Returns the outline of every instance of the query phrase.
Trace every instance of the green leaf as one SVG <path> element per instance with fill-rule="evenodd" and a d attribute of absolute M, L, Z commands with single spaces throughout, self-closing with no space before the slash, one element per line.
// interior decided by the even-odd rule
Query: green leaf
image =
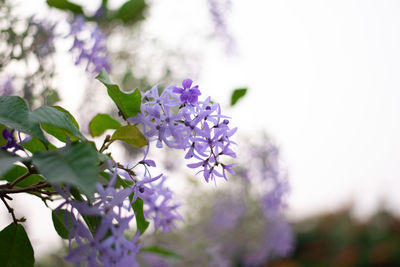
<path fill-rule="evenodd" d="M 47 145 L 47 149 L 46 147 L 43 143 L 36 138 L 33 138 L 27 142 L 26 141 L 23 145 L 24 148 L 32 153 L 39 151 L 52 150 L 57 148 L 54 145 L 50 144 Z"/>
<path fill-rule="evenodd" d="M 28 172 L 28 169 L 25 167 L 18 165 L 13 165 L 13 167 L 4 173 L 1 177 L 2 180 L 6 180 L 9 182 L 11 182 Z"/>
<path fill-rule="evenodd" d="M 41 124 L 43 129 L 48 133 L 52 135 L 62 142 L 66 142 L 66 137 L 69 136 L 73 142 L 74 141 L 77 140 L 72 137 L 74 136 L 84 141 L 85 138 L 79 131 L 68 114 L 61 111 L 56 108 L 48 106 L 43 106 L 31 112 L 30 117 L 30 121 L 34 123 Z"/>
<path fill-rule="evenodd" d="M 145 220 L 143 209 L 143 201 L 142 199 L 138 197 L 132 205 L 135 215 L 137 227 L 137 229 L 140 233 L 140 235 L 144 233 L 148 227 L 149 226 L 149 222 Z M 131 199 L 132 201 L 132 197 L 130 197 Z"/>
<path fill-rule="evenodd" d="M 115 131 L 111 138 L 111 140 L 121 140 L 135 147 L 139 148 L 144 146 L 148 144 L 147 140 L 140 131 L 135 125 L 127 125 L 119 128 Z"/>
<path fill-rule="evenodd" d="M 64 239 L 68 239 L 70 234 L 68 229 L 72 229 L 73 225 L 72 215 L 69 211 L 62 209 L 61 209 L 57 211 L 53 210 L 52 213 L 52 218 L 54 227 L 59 236 Z"/>
<path fill-rule="evenodd" d="M 70 118 L 75 127 L 79 130 L 80 129 L 79 125 L 77 121 L 69 111 L 65 109 L 60 106 L 52 106 L 58 110 L 63 112 L 67 114 Z"/>
<path fill-rule="evenodd" d="M 117 12 L 116 16 L 115 17 L 121 20 L 125 23 L 130 22 L 136 22 L 145 18 L 143 14 L 146 7 L 147 6 L 144 0 L 129 0 L 123 4 Z"/>
<path fill-rule="evenodd" d="M 54 7 L 58 9 L 71 11 L 76 14 L 84 14 L 83 10 L 81 6 L 66 0 L 48 0 L 46 1 L 49 6 Z"/>
<path fill-rule="evenodd" d="M 18 267 L 22 266 L 26 267 L 30 266 L 34 266 L 34 252 L 32 246 L 23 226 L 19 224 L 11 223 L 5 228 L 0 232 L 0 260 L 1 266 L 6 267 Z"/>
<path fill-rule="evenodd" d="M 151 246 L 147 247 L 142 247 L 140 251 L 143 252 L 148 252 L 157 254 L 162 255 L 167 257 L 171 257 L 181 259 L 182 257 L 182 256 L 174 252 L 169 250 L 163 249 L 157 246 Z"/>
<path fill-rule="evenodd" d="M 14 156 L 7 152 L 1 149 L 0 150 L 0 176 L 2 177 L 6 172 L 12 168 L 13 168 L 15 162 L 16 162 L 22 159 L 21 158 L 17 156 Z"/>
<path fill-rule="evenodd" d="M 74 185 L 79 189 L 90 196 L 95 192 L 95 183 L 97 179 L 98 171 L 98 158 L 97 151 L 90 142 L 83 142 L 81 143 L 75 143 L 59 149 L 48 151 L 39 151 L 35 152 L 32 159 L 34 164 L 42 175 L 51 183 L 59 184 L 63 183 L 67 184 Z"/>
<path fill-rule="evenodd" d="M 125 120 L 130 117 L 136 116 L 140 112 L 141 98 L 141 94 L 139 89 L 137 89 L 131 93 L 125 93 L 121 91 L 117 85 L 111 83 L 107 72 L 103 69 L 101 73 L 96 78 L 105 85 L 107 89 L 108 94 L 117 106 L 122 115 Z"/>
<path fill-rule="evenodd" d="M 106 114 L 98 114 L 90 121 L 89 125 L 89 129 L 92 136 L 93 137 L 99 136 L 103 134 L 106 130 L 111 129 L 116 129 L 120 127 L 121 127 L 121 125 L 117 120 L 113 119 L 110 115 Z"/>
<path fill-rule="evenodd" d="M 238 102 L 238 100 L 245 96 L 247 92 L 247 88 L 238 88 L 240 89 L 235 89 L 232 94 L 231 97 L 231 101 L 230 105 L 233 106 Z"/>
<path fill-rule="evenodd" d="M 10 96 L 0 96 L 0 123 L 18 131 L 26 133 L 32 136 L 37 138 L 46 144 L 50 143 L 46 139 L 41 129 L 40 128 L 39 124 L 31 122 L 30 119 L 28 107 L 23 99 L 17 96 Z"/>
<path fill-rule="evenodd" d="M 53 105 L 61 100 L 59 96 L 57 91 L 53 89 L 48 88 L 41 93 L 42 97 L 44 97 L 44 101 L 45 105 Z"/>
<path fill-rule="evenodd" d="M 4 139 L 2 134 L 3 130 L 7 128 L 7 127 L 1 124 L 0 125 L 0 146 L 4 146 L 7 142 L 8 141 Z"/>

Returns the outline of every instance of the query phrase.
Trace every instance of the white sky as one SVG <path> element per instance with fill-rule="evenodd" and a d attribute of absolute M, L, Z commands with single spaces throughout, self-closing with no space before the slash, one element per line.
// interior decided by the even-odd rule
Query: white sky
<path fill-rule="evenodd" d="M 384 200 L 387 206 L 400 214 L 400 140 L 400 89 L 400 1 L 306 1 L 272 1 L 234 0 L 229 25 L 238 45 L 238 57 L 228 57 L 222 53 L 222 46 L 197 41 L 196 34 L 203 34 L 208 17 L 207 11 L 199 1 L 171 0 L 167 2 L 159 2 L 152 14 L 158 14 L 158 20 L 154 19 L 149 29 L 172 45 L 199 46 L 204 59 L 201 66 L 200 89 L 223 102 L 227 102 L 229 93 L 233 88 L 248 86 L 250 90 L 248 95 L 231 113 L 242 134 L 252 134 L 263 128 L 279 143 L 291 177 L 290 215 L 297 219 L 321 211 L 333 210 L 354 202 L 356 215 L 363 217 L 370 215 Z"/>
<path fill-rule="evenodd" d="M 275 1 L 233 0 L 233 7 L 229 22 L 238 46 L 238 55 L 232 58 L 223 54 L 223 46 L 217 42 L 200 41 L 203 35 L 209 33 L 210 22 L 204 0 L 170 0 L 158 1 L 151 13 L 151 20 L 145 30 L 151 35 L 157 36 L 170 46 L 187 46 L 203 55 L 203 62 L 199 62 L 201 74 L 196 81 L 205 94 L 227 103 L 229 92 L 236 87 L 249 86 L 250 92 L 230 113 L 241 134 L 252 134 L 263 128 L 281 147 L 283 159 L 287 164 L 291 178 L 290 215 L 297 218 L 321 211 L 333 210 L 352 201 L 355 205 L 356 214 L 362 216 L 369 215 L 377 206 L 381 199 L 400 214 L 400 104 L 400 1 L 309 0 Z M 37 0 L 28 3 L 44 2 Z"/>

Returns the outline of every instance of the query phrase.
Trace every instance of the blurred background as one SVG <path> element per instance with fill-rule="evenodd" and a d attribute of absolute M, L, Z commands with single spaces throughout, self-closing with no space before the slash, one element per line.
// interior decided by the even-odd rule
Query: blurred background
<path fill-rule="evenodd" d="M 32 107 L 41 103 L 61 105 L 71 111 L 85 129 L 90 119 L 100 110 L 112 110 L 111 101 L 104 101 L 106 91 L 94 80 L 95 74 L 85 70 L 85 64 L 74 64 L 76 55 L 69 53 L 73 40 L 64 37 L 70 34 L 69 23 L 73 16 L 83 12 L 89 25 L 87 35 L 97 26 L 105 36 L 113 80 L 127 91 L 137 87 L 146 90 L 159 83 L 165 86 L 190 77 L 199 85 L 203 95 L 210 96 L 221 105 L 238 128 L 238 150 L 250 157 L 237 159 L 250 169 L 253 148 L 249 144 L 260 147 L 274 146 L 280 153 L 271 153 L 279 163 L 272 164 L 282 173 L 278 178 L 287 183 L 280 219 L 285 218 L 293 225 L 294 241 L 290 241 L 293 248 L 285 251 L 294 258 L 281 261 L 260 260 L 275 266 L 303 266 L 307 264 L 341 266 L 400 265 L 399 234 L 400 196 L 400 123 L 400 75 L 400 3 L 394 0 L 374 1 L 341 0 L 337 1 L 306 0 L 300 1 L 211 0 L 129 1 L 124 0 L 94 1 L 71 1 L 83 9 L 60 9 L 59 4 L 65 1 L 15 0 L 2 2 L 1 28 L 15 27 L 16 35 L 21 36 L 18 24 L 33 18 L 29 23 L 46 21 L 48 28 L 43 31 L 55 33 L 54 51 L 43 62 L 21 53 L 26 59 L 13 63 L 1 62 L 1 77 L 4 89 L 9 77 L 14 77 L 13 89 L 31 100 Z M 194 174 L 184 173 L 161 153 L 153 156 L 165 160 L 164 169 L 176 178 L 170 180 L 183 202 L 182 213 L 187 214 L 187 226 L 178 231 L 182 244 L 187 242 L 184 235 L 213 218 L 211 205 L 221 195 L 227 194 L 225 200 L 244 194 L 245 203 L 235 205 L 233 213 L 249 219 L 261 212 L 256 208 L 248 213 L 238 213 L 238 206 L 255 207 L 263 194 L 253 191 L 257 184 L 245 187 L 241 178 L 233 179 L 232 186 L 222 181 L 217 186 L 197 184 L 195 176 L 184 183 L 182 179 Z M 40 201 L 21 196 L 13 204 L 18 213 L 27 217 L 36 255 L 45 259 L 63 246 L 52 227 L 50 213 Z M 247 94 L 230 108 L 231 93 L 236 88 L 248 88 Z M 258 218 L 252 233 L 273 225 Z M 225 247 L 210 247 L 210 261 L 216 258 Z M 6 209 L 1 207 L 1 228 L 10 222 Z M 172 265 L 188 264 L 174 256 L 166 255 Z M 169 247 L 168 238 L 155 235 L 152 239 Z M 6 56 L 5 42 L 11 39 L 2 34 L 2 61 Z M 211 214 L 198 217 L 193 210 L 207 209 Z M 127 2 L 134 3 L 127 14 L 120 11 Z M 230 218 L 229 229 L 239 229 L 234 218 Z M 235 247 L 230 255 L 237 253 L 252 254 Z M 135 154 L 121 147 L 124 158 Z M 232 266 L 231 262 L 220 261 L 215 266 Z M 25 210 L 26 201 L 32 201 L 33 209 Z M 41 28 L 32 32 L 35 41 Z M 234 261 L 246 265 L 250 262 L 238 259 Z M 267 246 L 256 242 L 255 249 Z M 171 247 L 174 251 L 184 254 L 178 247 Z M 16 18 L 16 23 L 6 23 L 12 18 Z M 225 241 L 232 233 L 219 238 Z M 38 58 L 44 55 L 32 50 Z M 6 14 L 6 5 L 13 8 Z M 51 75 L 43 75 L 51 68 Z M 199 237 L 206 234 L 199 230 Z"/>

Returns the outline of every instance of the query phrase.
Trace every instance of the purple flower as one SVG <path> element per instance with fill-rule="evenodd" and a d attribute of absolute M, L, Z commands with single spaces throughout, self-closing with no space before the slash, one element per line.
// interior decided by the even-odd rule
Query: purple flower
<path fill-rule="evenodd" d="M 77 53 L 77 58 L 75 62 L 76 65 L 81 64 L 81 62 L 86 61 L 86 71 L 97 73 L 101 72 L 103 68 L 110 72 L 110 66 L 106 46 L 106 35 L 102 33 L 98 27 L 94 28 L 91 32 L 90 38 L 82 38 L 81 33 L 88 30 L 89 26 L 86 22 L 82 16 L 77 16 L 70 24 L 70 31 L 69 36 L 72 36 L 74 39 L 73 45 L 70 50 Z"/>
<path fill-rule="evenodd" d="M 198 85 L 191 87 L 193 81 L 190 79 L 184 79 L 182 83 L 183 88 L 179 87 L 175 87 L 173 90 L 174 93 L 176 93 L 180 94 L 180 99 L 182 103 L 189 103 L 193 104 L 197 102 L 198 100 L 198 96 L 202 95 L 201 94 L 200 90 L 198 89 Z"/>
<path fill-rule="evenodd" d="M 5 150 L 12 149 L 10 153 L 14 154 L 19 150 L 24 150 L 23 146 L 22 145 L 26 142 L 32 139 L 30 138 L 32 137 L 28 136 L 22 140 L 21 139 L 20 133 L 18 133 L 19 142 L 15 139 L 14 134 L 15 130 L 13 129 L 4 129 L 2 133 L 3 137 L 3 138 L 8 142 L 4 145 L 0 147 Z"/>
<path fill-rule="evenodd" d="M 187 166 L 195 169 L 200 168 L 204 178 L 207 182 L 213 180 L 217 177 L 222 177 L 227 179 L 227 172 L 233 173 L 232 165 L 224 164 L 220 159 L 225 156 L 232 157 L 237 157 L 231 147 L 236 144 L 230 139 L 237 130 L 229 128 L 229 117 L 222 115 L 219 104 L 211 103 L 210 97 L 203 101 L 199 101 L 198 96 L 202 95 L 197 85 L 192 87 L 192 79 L 185 79 L 182 83 L 182 87 L 173 86 L 169 86 L 159 95 L 157 85 L 142 95 L 141 113 L 134 117 L 128 118 L 129 122 L 142 125 L 144 135 L 149 138 L 149 141 L 157 141 L 157 147 L 161 148 L 164 144 L 172 148 L 187 150 L 184 158 L 194 161 Z"/>
<path fill-rule="evenodd" d="M 177 210 L 180 205 L 175 203 L 172 201 L 173 193 L 166 187 L 163 185 L 167 177 L 163 176 L 158 184 L 152 183 L 150 187 L 153 193 L 147 195 L 142 198 L 144 202 L 145 206 L 144 211 L 145 217 L 154 221 L 154 228 L 156 229 L 160 228 L 162 232 L 166 232 L 170 230 L 175 227 L 175 220 L 184 220 Z"/>
<path fill-rule="evenodd" d="M 129 229 L 129 224 L 134 218 L 129 197 L 133 192 L 132 188 L 115 188 L 115 184 L 117 179 L 117 170 L 113 170 L 110 179 L 106 187 L 99 183 L 96 184 L 97 193 L 92 203 L 84 201 L 77 201 L 71 198 L 68 186 L 63 190 L 55 185 L 55 188 L 65 200 L 56 210 L 63 208 L 69 211 L 70 220 L 72 224 L 70 231 L 72 233 L 69 238 L 69 251 L 66 260 L 76 264 L 86 263 L 89 266 L 99 266 L 99 262 L 104 266 L 139 266 L 136 262 L 136 255 L 141 247 L 137 243 L 139 233 L 132 239 L 127 238 L 125 235 Z M 95 229 L 94 234 L 90 231 L 82 216 L 95 216 L 99 223 Z"/>

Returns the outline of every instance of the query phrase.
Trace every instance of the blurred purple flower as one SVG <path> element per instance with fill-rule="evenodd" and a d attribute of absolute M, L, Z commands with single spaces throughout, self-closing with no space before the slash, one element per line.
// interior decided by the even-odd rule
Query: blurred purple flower
<path fill-rule="evenodd" d="M 243 202 L 238 199 L 233 198 L 224 196 L 218 199 L 214 205 L 212 213 L 210 224 L 218 231 L 222 229 L 233 229 L 239 224 L 240 220 L 244 215 L 246 209 Z"/>
<path fill-rule="evenodd" d="M 13 76 L 12 78 L 11 76 L 7 78 L 0 87 L 1 96 L 2 95 L 12 95 L 14 92 L 14 88 L 12 82 L 13 84 Z"/>
<path fill-rule="evenodd" d="M 86 61 L 86 71 L 96 73 L 100 73 L 103 68 L 110 72 L 110 68 L 109 59 L 107 54 L 106 43 L 106 35 L 100 31 L 98 27 L 91 29 L 82 16 L 77 16 L 70 24 L 70 31 L 69 36 L 72 36 L 74 39 L 73 45 L 70 50 L 77 53 L 77 58 L 75 62 L 76 66 L 82 63 L 80 62 Z M 90 38 L 83 39 L 81 36 L 81 32 L 87 31 L 90 30 L 91 32 Z"/>
<path fill-rule="evenodd" d="M 163 176 L 158 184 L 152 183 L 150 187 L 153 193 L 147 195 L 142 198 L 145 204 L 144 211 L 145 217 L 154 221 L 154 228 L 156 229 L 160 228 L 162 232 L 166 232 L 172 230 L 175 226 L 175 222 L 178 220 L 183 220 L 183 217 L 179 214 L 178 209 L 180 205 L 173 202 L 173 192 L 163 185 L 167 177 Z"/>
<path fill-rule="evenodd" d="M 231 0 L 208 0 L 208 6 L 209 10 L 214 26 L 217 36 L 221 38 L 225 43 L 228 52 L 230 53 L 234 52 L 235 48 L 235 43 L 231 33 L 229 32 L 228 27 L 226 21 L 226 17 L 232 3 Z"/>
<path fill-rule="evenodd" d="M 264 243 L 259 249 L 248 256 L 246 260 L 246 266 L 260 266 L 267 263 L 271 258 L 276 257 L 285 257 L 289 256 L 292 252 L 294 248 L 294 236 L 291 228 L 286 221 L 280 218 L 275 218 L 268 221 L 268 228 L 264 238 Z"/>

